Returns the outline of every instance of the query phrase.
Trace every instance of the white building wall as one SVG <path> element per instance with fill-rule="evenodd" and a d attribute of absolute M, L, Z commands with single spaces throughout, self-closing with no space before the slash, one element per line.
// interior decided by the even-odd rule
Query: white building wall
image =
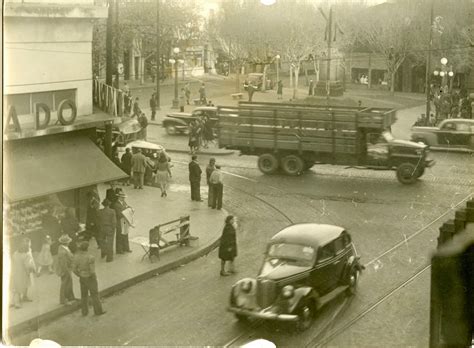
<path fill-rule="evenodd" d="M 54 112 L 60 99 L 53 102 L 55 98 L 62 98 L 66 95 L 71 95 L 71 90 L 75 91 L 74 96 L 79 116 L 92 114 L 92 41 L 93 19 L 98 18 L 103 18 L 107 16 L 107 8 L 95 6 L 94 0 L 8 0 L 5 5 L 4 12 L 4 82 L 5 108 L 11 100 L 23 104 L 15 107 L 22 110 L 19 114 L 24 114 L 33 109 L 32 104 L 44 97 L 48 106 Z M 30 107 L 25 107 L 28 93 L 30 96 Z M 30 117 L 33 121 L 33 114 L 22 117 Z M 58 92 L 67 90 L 70 94 Z M 44 92 L 43 96 L 34 94 Z"/>

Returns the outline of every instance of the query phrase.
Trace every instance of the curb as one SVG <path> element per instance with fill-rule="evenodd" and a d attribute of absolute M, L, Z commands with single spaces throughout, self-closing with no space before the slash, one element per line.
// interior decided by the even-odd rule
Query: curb
<path fill-rule="evenodd" d="M 127 288 L 149 279 L 177 268 L 208 254 L 213 250 L 218 247 L 220 240 L 220 235 L 218 239 L 206 246 L 190 254 L 176 260 L 160 266 L 144 273 L 123 281 L 99 292 L 99 297 L 108 297 Z M 5 330 L 6 335 L 11 341 L 11 338 L 23 333 L 39 330 L 40 327 L 60 317 L 74 312 L 80 309 L 82 304 L 78 301 L 70 306 L 66 306 L 58 308 L 21 323 L 15 325 Z"/>

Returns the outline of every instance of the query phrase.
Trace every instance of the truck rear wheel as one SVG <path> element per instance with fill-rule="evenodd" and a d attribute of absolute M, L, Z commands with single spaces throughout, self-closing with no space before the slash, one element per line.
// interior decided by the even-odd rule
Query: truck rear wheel
<path fill-rule="evenodd" d="M 265 154 L 260 155 L 258 159 L 258 166 L 260 171 L 265 174 L 272 174 L 276 172 L 278 168 L 278 158 L 274 155 L 269 153 L 265 153 Z"/>
<path fill-rule="evenodd" d="M 290 175 L 298 175 L 300 174 L 304 171 L 305 167 L 304 162 L 299 156 L 295 155 L 287 155 L 282 159 L 281 163 L 281 167 L 285 173 L 285 174 Z"/>
<path fill-rule="evenodd" d="M 413 184 L 417 179 L 417 172 L 416 167 L 414 164 L 410 163 L 406 162 L 408 163 L 403 163 L 398 166 L 396 172 L 398 181 L 403 184 Z"/>

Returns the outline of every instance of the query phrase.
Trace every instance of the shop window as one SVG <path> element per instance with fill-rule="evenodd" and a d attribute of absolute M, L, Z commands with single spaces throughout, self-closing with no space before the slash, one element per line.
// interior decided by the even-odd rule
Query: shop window
<path fill-rule="evenodd" d="M 54 104 L 55 102 L 54 108 L 55 112 L 57 110 L 59 105 L 62 100 L 68 99 L 74 102 L 75 104 L 76 100 L 76 91 L 75 89 L 71 89 L 69 90 L 65 90 L 55 91 L 54 94 Z"/>
<path fill-rule="evenodd" d="M 32 101 L 33 109 L 31 112 L 32 114 L 35 110 L 34 107 L 36 103 L 42 103 L 48 105 L 52 110 L 53 100 L 53 92 L 47 91 L 49 92 L 32 93 Z"/>

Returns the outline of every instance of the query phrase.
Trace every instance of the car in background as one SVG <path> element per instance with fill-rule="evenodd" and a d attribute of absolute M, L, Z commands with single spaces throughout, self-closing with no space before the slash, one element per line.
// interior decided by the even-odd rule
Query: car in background
<path fill-rule="evenodd" d="M 256 278 L 244 278 L 233 285 L 231 292 L 229 311 L 234 313 L 238 320 L 245 321 L 251 318 L 295 323 L 298 330 L 304 330 L 310 327 L 317 311 L 325 304 L 341 294 L 353 295 L 356 291 L 360 273 L 364 267 L 360 263 L 355 247 L 348 231 L 341 227 L 331 225 L 311 223 L 299 223 L 285 228 L 272 237 L 267 246 L 262 266 Z"/>
<path fill-rule="evenodd" d="M 135 153 L 139 148 L 143 154 L 147 157 L 152 158 L 154 153 L 157 153 L 158 157 L 163 151 L 165 153 L 168 159 L 170 159 L 170 157 L 166 152 L 165 148 L 161 145 L 141 140 L 137 140 L 129 143 L 123 147 L 118 147 L 119 159 L 124 154 L 127 148 L 131 149 L 131 153 Z"/>
<path fill-rule="evenodd" d="M 196 120 L 204 116 L 208 116 L 211 123 L 211 127 L 213 128 L 217 127 L 217 107 L 209 106 L 201 106 L 196 108 L 190 113 L 186 113 L 180 112 L 167 114 L 162 123 L 162 125 L 165 129 L 168 135 L 187 134 L 189 125 L 191 122 Z"/>
<path fill-rule="evenodd" d="M 132 141 L 139 140 L 143 138 L 142 128 L 138 120 L 127 117 L 116 117 L 112 126 L 112 145 L 115 147 L 123 147 Z M 98 138 L 103 140 L 105 136 L 105 128 L 101 127 L 96 129 L 96 133 Z"/>
<path fill-rule="evenodd" d="M 453 149 L 466 150 L 471 152 L 474 151 L 474 120 L 470 119 L 452 118 L 450 119 L 446 119 L 439 123 L 437 127 L 415 126 L 411 127 L 411 137 L 412 141 L 419 142 L 429 145 L 433 149 Z"/>

